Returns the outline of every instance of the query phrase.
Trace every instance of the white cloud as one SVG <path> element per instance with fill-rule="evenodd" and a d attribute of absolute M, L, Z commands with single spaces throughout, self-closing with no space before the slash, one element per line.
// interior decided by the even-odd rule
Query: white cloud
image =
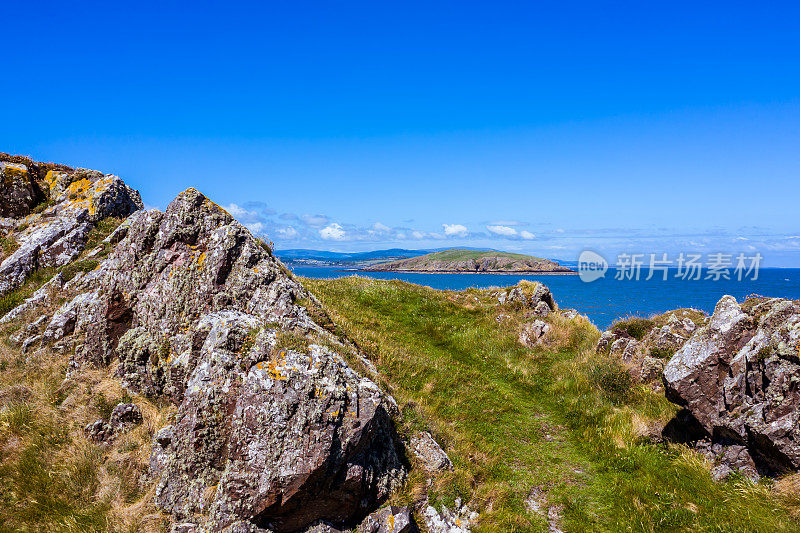
<path fill-rule="evenodd" d="M 417 240 L 424 239 L 426 235 L 425 234 L 424 232 L 414 230 L 411 234 L 414 239 L 419 239 Z"/>
<path fill-rule="evenodd" d="M 519 233 L 520 237 L 527 240 L 531 240 L 535 238 L 535 234 L 525 230 L 524 230 Z"/>
<path fill-rule="evenodd" d="M 555 230 L 557 234 L 558 233 L 562 233 L 562 234 L 566 231 L 564 230 L 565 229 L 559 228 Z"/>
<path fill-rule="evenodd" d="M 505 225 L 487 225 L 486 227 L 489 232 L 496 235 L 506 236 L 508 237 L 517 235 L 517 231 L 513 228 Z"/>
<path fill-rule="evenodd" d="M 282 228 L 278 229 L 278 232 L 281 236 L 282 237 L 286 239 L 292 239 L 298 236 L 298 232 L 292 227 L 285 227 L 287 228 Z"/>
<path fill-rule="evenodd" d="M 444 231 L 445 236 L 451 236 L 464 237 L 468 234 L 468 230 L 464 225 L 458 224 L 442 224 Z"/>
<path fill-rule="evenodd" d="M 372 229 L 379 232 L 387 232 L 391 231 L 391 228 L 379 222 L 375 222 L 377 223 L 373 224 Z"/>
<path fill-rule="evenodd" d="M 232 203 L 224 207 L 226 211 L 228 211 L 233 217 L 239 219 L 239 218 L 248 217 L 254 214 L 246 209 L 245 209 L 234 203 Z"/>
<path fill-rule="evenodd" d="M 397 232 L 395 236 L 396 236 L 397 239 L 402 239 L 400 240 L 406 239 L 406 234 L 403 232 Z"/>
<path fill-rule="evenodd" d="M 329 219 L 327 216 L 319 214 L 317 215 L 310 215 L 306 214 L 301 216 L 301 219 L 308 225 L 314 227 L 319 227 L 324 225 L 328 223 Z"/>
<path fill-rule="evenodd" d="M 254 222 L 256 223 L 251 223 L 246 225 L 246 226 L 252 233 L 256 234 L 260 234 L 263 232 L 264 228 L 264 224 L 260 222 Z"/>
<path fill-rule="evenodd" d="M 345 232 L 340 224 L 336 223 L 333 223 L 318 231 L 323 240 L 332 240 L 341 241 L 345 239 Z"/>

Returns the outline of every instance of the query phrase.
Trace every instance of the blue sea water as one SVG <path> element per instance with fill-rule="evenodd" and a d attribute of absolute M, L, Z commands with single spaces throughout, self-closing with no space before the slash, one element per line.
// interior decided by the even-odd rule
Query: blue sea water
<path fill-rule="evenodd" d="M 542 282 L 549 287 L 560 307 L 573 308 L 587 315 L 600 329 L 604 329 L 617 318 L 630 315 L 645 316 L 662 313 L 671 309 L 688 307 L 695 308 L 711 313 L 718 300 L 724 295 L 729 294 L 740 300 L 751 294 L 773 297 L 800 299 L 800 269 L 760 269 L 757 280 L 683 280 L 674 278 L 674 272 L 670 272 L 667 280 L 663 281 L 659 272 L 652 280 L 615 280 L 615 269 L 610 268 L 605 277 L 590 283 L 583 283 L 577 275 L 537 275 L 455 274 L 365 272 L 344 271 L 327 267 L 293 267 L 295 274 L 306 277 L 327 279 L 357 274 L 378 279 L 397 279 L 438 289 L 459 290 L 472 287 L 480 288 L 510 286 L 522 279 Z"/>

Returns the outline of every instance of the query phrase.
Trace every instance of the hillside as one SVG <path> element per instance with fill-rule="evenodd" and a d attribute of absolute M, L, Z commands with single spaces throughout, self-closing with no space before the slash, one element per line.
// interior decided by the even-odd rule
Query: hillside
<path fill-rule="evenodd" d="M 557 262 L 528 255 L 494 251 L 478 251 L 462 249 L 452 249 L 432 253 L 416 257 L 369 266 L 362 269 L 371 271 L 410 272 L 467 273 L 496 273 L 511 274 L 574 273 L 571 269 L 560 266 Z"/>
<path fill-rule="evenodd" d="M 561 309 L 545 284 L 522 281 L 511 288 L 442 291 L 402 282 L 352 277 L 329 280 L 298 278 L 277 259 L 269 246 L 203 194 L 190 187 L 164 209 L 144 209 L 139 194 L 114 175 L 0 155 L 0 196 L 6 201 L 0 231 L 0 531 L 66 531 L 278 533 L 457 533 L 507 531 L 795 531 L 800 509 L 800 397 L 796 348 L 800 333 L 800 302 L 755 297 L 741 303 L 724 296 L 711 317 L 695 310 L 679 310 L 648 318 L 627 317 L 602 334 L 576 310 Z M 441 251 L 442 262 L 479 261 L 488 252 Z M 529 261 L 528 255 L 498 254 L 508 261 Z"/>

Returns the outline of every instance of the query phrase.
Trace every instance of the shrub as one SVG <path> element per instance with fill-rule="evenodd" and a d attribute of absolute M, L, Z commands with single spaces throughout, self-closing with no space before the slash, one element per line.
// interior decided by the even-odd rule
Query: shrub
<path fill-rule="evenodd" d="M 614 323 L 612 327 L 616 330 L 625 332 L 636 340 L 642 340 L 655 325 L 654 321 L 650 319 L 639 317 L 629 317 Z"/>
<path fill-rule="evenodd" d="M 671 359 L 676 352 L 675 348 L 666 348 L 652 347 L 649 352 L 649 356 L 654 358 L 667 360 Z"/>

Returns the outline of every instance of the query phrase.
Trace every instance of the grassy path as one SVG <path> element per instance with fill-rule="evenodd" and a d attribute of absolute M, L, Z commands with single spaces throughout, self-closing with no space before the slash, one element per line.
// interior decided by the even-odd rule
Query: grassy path
<path fill-rule="evenodd" d="M 653 445 L 639 437 L 650 421 L 668 419 L 674 410 L 664 399 L 644 389 L 632 391 L 623 402 L 604 393 L 589 377 L 596 362 L 590 350 L 596 340 L 597 331 L 556 317 L 552 326 L 559 332 L 560 344 L 548 350 L 532 351 L 516 342 L 518 328 L 525 319 L 521 311 L 509 306 L 498 307 L 484 291 L 449 292 L 435 290 L 395 281 L 348 278 L 333 280 L 302 280 L 329 311 L 334 321 L 369 355 L 402 409 L 408 429 L 428 429 L 443 444 L 457 468 L 439 479 L 430 492 L 431 502 L 449 505 L 459 496 L 481 511 L 481 531 L 547 531 L 547 517 L 524 504 L 532 493 L 545 511 L 552 506 L 558 522 L 565 531 L 797 531 L 791 501 L 779 496 L 766 484 L 752 485 L 740 479 L 717 485 L 711 481 L 707 467 L 696 455 L 679 446 Z M 420 498 L 422 480 L 412 476 L 405 500 Z"/>

